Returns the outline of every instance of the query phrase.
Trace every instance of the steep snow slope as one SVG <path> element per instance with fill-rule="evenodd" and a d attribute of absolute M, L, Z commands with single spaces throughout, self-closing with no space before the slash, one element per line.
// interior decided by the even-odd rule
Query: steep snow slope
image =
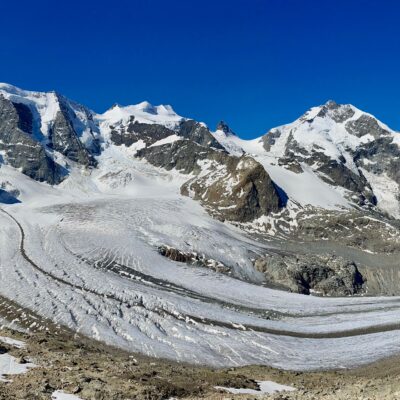
<path fill-rule="evenodd" d="M 236 136 L 224 137 L 220 131 L 215 132 L 216 137 L 230 153 L 237 155 L 244 151 L 252 156 L 262 164 L 275 183 L 284 190 L 290 200 L 303 206 L 310 205 L 327 209 L 338 209 L 350 207 L 348 200 L 346 200 L 342 189 L 330 185 L 320 179 L 310 167 L 305 167 L 302 173 L 297 173 L 288 169 L 283 165 L 278 165 L 278 158 L 274 155 L 267 152 L 263 146 L 262 138 L 251 140 L 245 140 Z"/>

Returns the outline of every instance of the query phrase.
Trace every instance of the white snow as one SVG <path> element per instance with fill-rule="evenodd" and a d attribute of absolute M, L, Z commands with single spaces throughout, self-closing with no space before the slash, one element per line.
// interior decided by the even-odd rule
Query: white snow
<path fill-rule="evenodd" d="M 81 398 L 75 395 L 71 394 L 69 394 L 61 390 L 56 390 L 58 391 L 53 392 L 51 399 L 54 400 L 82 400 Z"/>
<path fill-rule="evenodd" d="M 20 349 L 26 347 L 26 343 L 22 341 L 14 339 L 8 337 L 0 336 L 0 342 L 1 342 Z"/>
<path fill-rule="evenodd" d="M 296 389 L 290 386 L 284 385 L 279 384 L 272 381 L 257 381 L 259 386 L 259 390 L 250 389 L 244 388 L 240 389 L 216 386 L 215 389 L 222 390 L 232 394 L 246 394 L 255 395 L 272 394 L 278 392 L 291 391 L 295 391 Z"/>
<path fill-rule="evenodd" d="M 5 375 L 16 375 L 25 373 L 31 368 L 35 367 L 35 364 L 31 363 L 26 363 L 20 364 L 16 358 L 7 353 L 3 353 L 5 354 L 0 354 L 0 381 L 5 382 L 9 382 L 9 377 Z M 7 337 L 3 336 L 0 336 L 0 342 L 14 347 L 20 349 L 26 347 L 26 343 L 22 341 Z"/>
<path fill-rule="evenodd" d="M 173 143 L 180 140 L 183 140 L 183 138 L 175 134 L 174 134 L 162 139 L 161 139 L 151 145 L 150 147 L 161 146 L 161 145 Z"/>
<path fill-rule="evenodd" d="M 35 367 L 35 364 L 31 363 L 23 363 L 25 364 L 18 363 L 18 360 L 14 357 L 8 354 L 9 353 L 0 354 L 0 381 L 5 382 L 9 381 L 9 375 L 14 375 L 23 374 L 27 372 L 31 368 Z"/>
<path fill-rule="evenodd" d="M 148 124 L 161 124 L 173 130 L 184 118 L 176 114 L 170 105 L 164 105 L 154 106 L 146 101 L 135 105 L 125 106 L 116 105 L 111 108 L 102 114 L 97 114 L 96 117 L 104 126 L 117 125 L 120 123 L 127 123 L 133 115 L 135 121 Z"/>

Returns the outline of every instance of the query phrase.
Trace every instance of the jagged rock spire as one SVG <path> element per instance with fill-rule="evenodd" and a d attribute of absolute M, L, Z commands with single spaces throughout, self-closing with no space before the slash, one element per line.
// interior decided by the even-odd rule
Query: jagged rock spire
<path fill-rule="evenodd" d="M 235 135 L 235 134 L 231 129 L 227 123 L 225 121 L 221 120 L 217 125 L 216 130 L 220 130 L 224 132 L 224 133 L 228 135 L 228 134 Z"/>

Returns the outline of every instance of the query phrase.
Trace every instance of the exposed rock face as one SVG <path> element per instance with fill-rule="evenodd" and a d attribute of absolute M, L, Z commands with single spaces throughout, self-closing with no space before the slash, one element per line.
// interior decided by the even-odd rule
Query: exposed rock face
<path fill-rule="evenodd" d="M 184 141 L 176 142 L 159 146 L 149 147 L 142 149 L 137 152 L 137 157 L 144 158 L 152 164 L 156 166 L 170 170 L 174 168 L 184 173 L 188 174 L 192 172 L 196 174 L 200 172 L 201 168 L 197 163 L 198 160 L 203 160 L 210 157 L 222 158 L 222 154 L 211 149 L 203 147 L 191 141 L 186 140 Z"/>
<path fill-rule="evenodd" d="M 231 129 L 228 124 L 224 121 L 220 121 L 217 125 L 216 129 L 217 131 L 221 131 L 226 135 L 235 135 L 235 134 Z"/>
<path fill-rule="evenodd" d="M 377 201 L 372 189 L 367 180 L 362 173 L 357 174 L 345 166 L 345 162 L 338 162 L 334 160 L 327 160 L 316 170 L 322 173 L 321 178 L 329 183 L 334 182 L 334 184 L 338 185 L 355 193 L 358 198 L 358 205 L 376 205 Z"/>
<path fill-rule="evenodd" d="M 128 124 L 126 125 L 122 124 L 117 127 L 112 127 L 111 134 L 111 139 L 115 145 L 124 145 L 128 147 L 140 140 L 142 140 L 145 144 L 149 146 L 160 140 L 172 135 L 176 134 L 176 132 L 162 125 L 156 124 L 150 124 L 140 123 L 136 121 L 134 116 L 131 116 Z"/>
<path fill-rule="evenodd" d="M 140 157 L 145 157 L 151 164 L 168 169 L 175 168 L 184 173 L 192 173 L 196 175 L 181 187 L 181 193 L 200 201 L 214 216 L 234 221 L 247 222 L 266 214 L 278 211 L 281 203 L 278 191 L 265 170 L 261 165 L 249 156 L 239 157 L 232 156 L 223 151 L 216 150 L 209 147 L 202 146 L 190 140 L 186 140 L 160 146 L 144 148 L 136 153 Z"/>
<path fill-rule="evenodd" d="M 60 111 L 57 112 L 56 117 L 50 129 L 49 140 L 50 141 L 49 145 L 55 150 L 66 156 L 71 160 L 86 166 L 95 166 L 96 162 L 92 155 L 79 139 L 72 122 L 76 117 L 73 111 L 68 106 L 65 100 L 60 96 L 58 96 Z"/>
<path fill-rule="evenodd" d="M 347 246 L 379 253 L 391 253 L 400 251 L 400 245 L 399 224 L 392 220 L 385 220 L 382 216 L 376 215 L 370 215 L 365 212 L 352 211 L 340 212 L 319 210 L 319 212 L 312 215 L 306 213 L 298 215 L 295 236 L 302 241 L 326 241 L 340 243 Z"/>
<path fill-rule="evenodd" d="M 281 131 L 278 129 L 274 129 L 262 137 L 263 145 L 263 146 L 266 151 L 270 151 L 271 147 L 271 146 L 275 144 L 277 139 L 281 136 Z"/>
<path fill-rule="evenodd" d="M 369 115 L 363 114 L 356 120 L 349 121 L 345 125 L 346 129 L 352 134 L 358 137 L 362 137 L 368 134 L 372 135 L 376 139 L 389 134 L 389 132 L 378 124 L 377 120 Z"/>
<path fill-rule="evenodd" d="M 193 120 L 186 120 L 182 121 L 179 127 L 178 134 L 183 137 L 203 146 L 210 147 L 217 149 L 224 150 L 224 148 L 214 137 L 210 132 L 204 125 Z"/>
<path fill-rule="evenodd" d="M 177 135 L 201 145 L 218 149 L 223 150 L 221 145 L 204 125 L 193 120 L 183 120 L 174 130 L 160 124 L 149 124 L 136 121 L 134 116 L 131 116 L 127 124 L 122 123 L 117 126 L 111 126 L 111 139 L 115 145 L 124 145 L 128 147 L 140 140 L 149 147 L 158 141 L 173 135 Z"/>
<path fill-rule="evenodd" d="M 173 261 L 181 262 L 197 267 L 201 267 L 208 268 L 220 273 L 231 274 L 231 269 L 220 262 L 208 258 L 204 255 L 199 255 L 198 253 L 190 252 L 184 252 L 166 245 L 163 245 L 158 248 L 159 253 L 165 257 L 169 258 Z"/>
<path fill-rule="evenodd" d="M 330 100 L 323 106 L 317 116 L 322 118 L 326 116 L 330 117 L 334 121 L 337 123 L 342 123 L 350 118 L 354 116 L 355 112 L 353 108 L 349 105 L 339 105 L 334 101 Z"/>
<path fill-rule="evenodd" d="M 63 158 L 59 155 L 65 156 L 65 166 L 71 160 L 87 167 L 93 167 L 97 165 L 93 155 L 99 154 L 99 129 L 93 119 L 92 113 L 83 106 L 73 102 L 54 92 L 43 93 L 25 91 L 9 85 L 1 84 L 0 89 L 0 103 L 1 111 L 0 120 L 2 148 L 5 152 L 4 156 L 5 162 L 16 168 L 20 168 L 24 174 L 36 180 L 56 184 L 60 182 L 67 174 L 68 170 L 59 166 L 55 161 Z"/>
<path fill-rule="evenodd" d="M 214 216 L 232 221 L 249 222 L 264 215 L 277 212 L 282 205 L 277 188 L 273 183 L 264 168 L 259 163 L 249 156 L 241 157 L 226 157 L 223 163 L 213 162 L 206 161 L 205 168 L 202 173 L 190 180 L 182 187 L 181 192 L 192 197 L 200 202 L 209 209 Z"/>
<path fill-rule="evenodd" d="M 9 100 L 0 95 L 0 150 L 5 151 L 6 160 L 11 166 L 21 169 L 22 173 L 38 181 L 45 181 L 51 184 L 58 184 L 62 179 L 63 173 L 61 168 L 49 157 L 45 150 L 32 136 L 32 114 L 28 108 L 22 104 L 17 105 Z"/>
<path fill-rule="evenodd" d="M 267 282 L 271 284 L 279 286 L 296 293 L 309 294 L 313 291 L 319 294 L 329 296 L 340 296 L 353 295 L 362 292 L 363 288 L 364 280 L 355 263 L 344 259 L 340 257 L 331 256 L 313 255 L 286 256 L 275 254 L 271 254 L 256 260 L 255 263 L 255 268 L 264 274 Z"/>
<path fill-rule="evenodd" d="M 398 184 L 400 184 L 400 148 L 394 141 L 393 137 L 389 136 L 383 136 L 378 138 L 375 141 L 364 144 L 362 147 L 358 148 L 354 155 L 354 159 L 360 167 L 378 176 L 385 175 L 394 180 Z"/>

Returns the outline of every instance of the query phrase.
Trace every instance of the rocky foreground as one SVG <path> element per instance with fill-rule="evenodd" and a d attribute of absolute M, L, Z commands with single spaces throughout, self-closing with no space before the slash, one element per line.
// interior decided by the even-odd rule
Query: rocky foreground
<path fill-rule="evenodd" d="M 28 334 L 2 329 L 0 335 L 27 342 L 25 348 L 18 349 L 6 344 L 0 344 L 2 354 L 7 351 L 22 363 L 33 361 L 37 366 L 25 374 L 6 377 L 12 382 L 0 382 L 0 400 L 14 399 L 49 400 L 56 390 L 62 390 L 75 395 L 84 400 L 171 399 L 289 399 L 400 399 L 400 366 L 398 358 L 390 359 L 359 369 L 327 372 L 305 373 L 282 371 L 266 367 L 252 366 L 238 368 L 220 369 L 193 366 L 131 354 L 65 331 Z M 234 395 L 215 389 L 215 386 L 257 389 L 256 380 L 268 380 L 297 388 L 295 392 L 283 392 L 270 395 Z"/>

